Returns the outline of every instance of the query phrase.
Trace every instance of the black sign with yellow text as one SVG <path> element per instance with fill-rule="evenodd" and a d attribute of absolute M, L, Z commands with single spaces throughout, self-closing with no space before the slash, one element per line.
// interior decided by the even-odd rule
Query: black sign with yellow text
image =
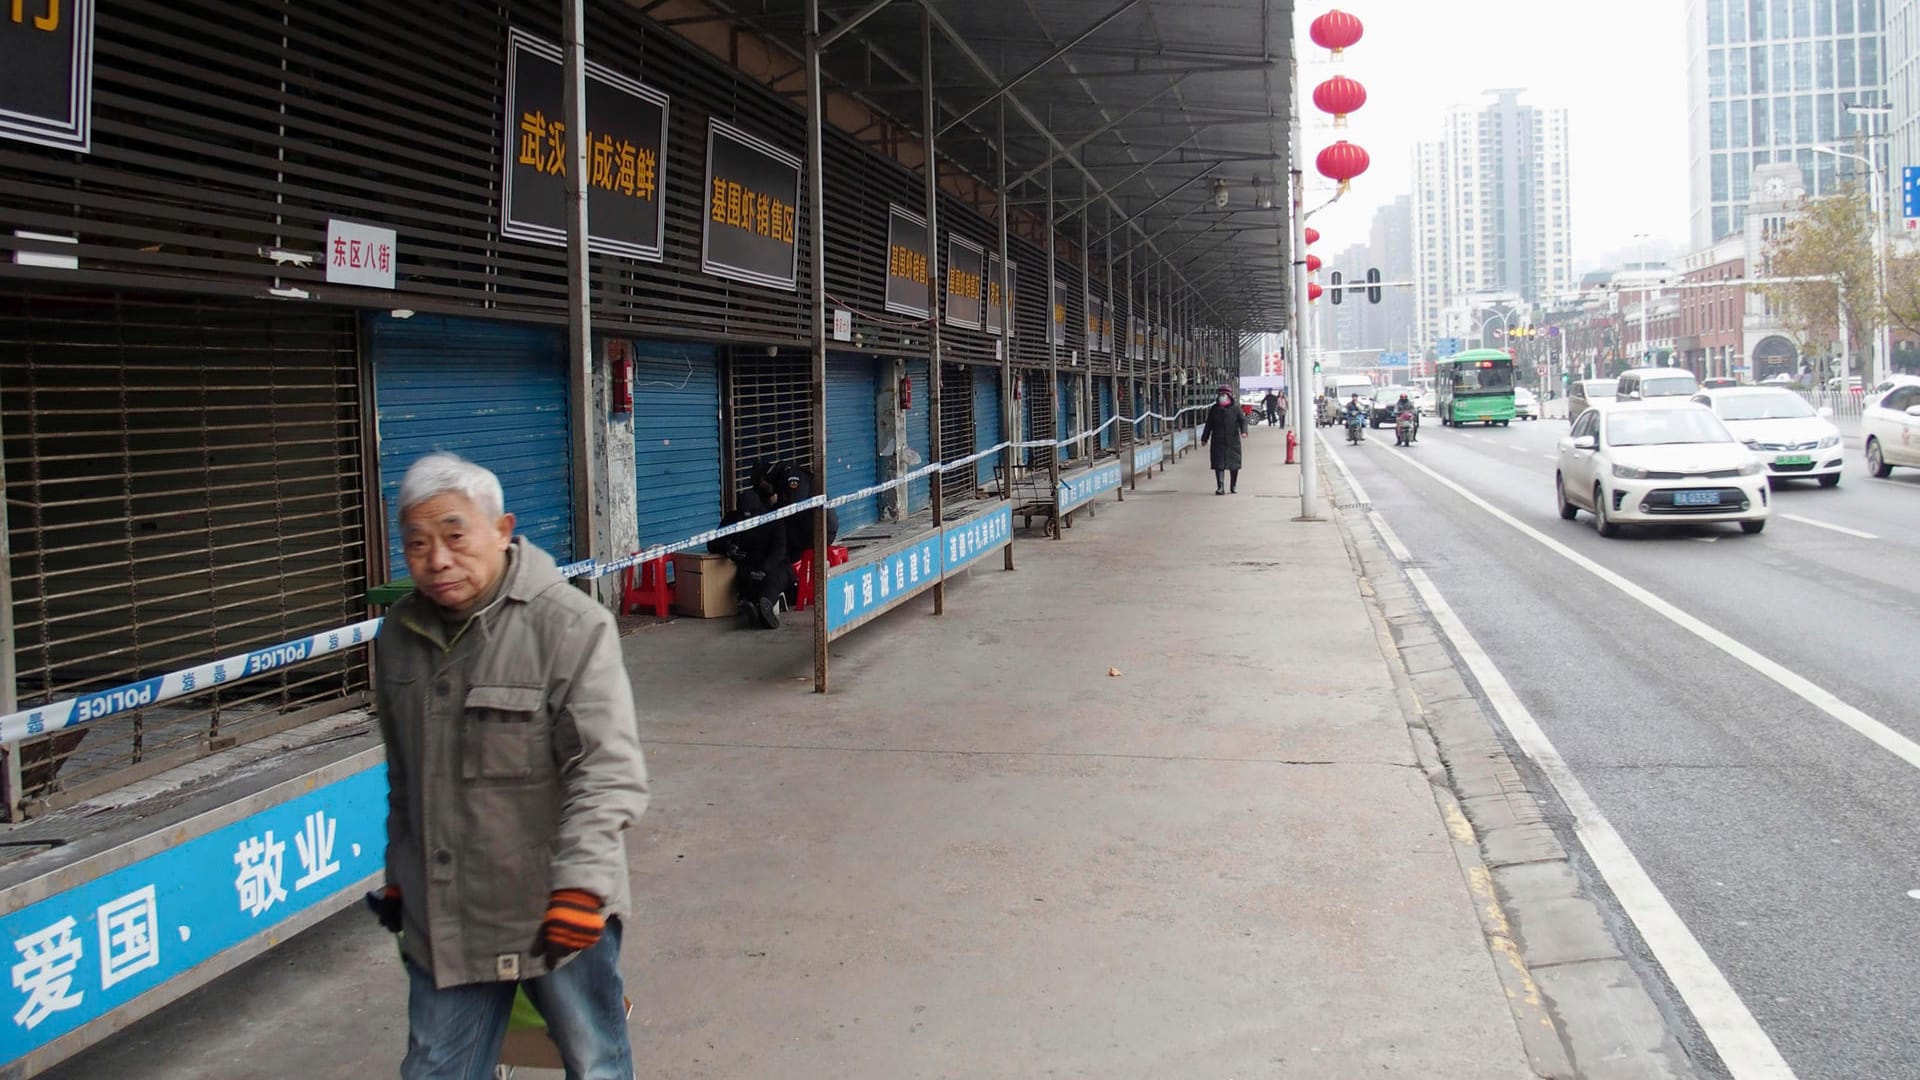
<path fill-rule="evenodd" d="M 94 0 L 14 0 L 8 5 L 0 5 L 0 137 L 82 152 L 90 151 Z"/>
<path fill-rule="evenodd" d="M 586 98 L 589 249 L 594 252 L 650 261 L 661 260 L 664 207 L 664 151 L 669 100 L 664 93 L 589 61 Z M 568 140 L 566 131 L 562 55 L 560 48 L 519 30 L 509 30 L 508 93 L 504 139 L 504 196 L 501 234 L 517 239 L 562 246 L 566 243 Z"/>
<path fill-rule="evenodd" d="M 930 316 L 929 301 L 931 275 L 929 257 L 930 249 L 926 219 L 896 205 L 890 207 L 888 239 L 888 262 L 885 295 L 885 311 L 922 318 Z"/>
<path fill-rule="evenodd" d="M 706 202 L 703 218 L 703 271 L 717 276 L 790 291 L 797 287 L 797 208 L 803 165 L 799 157 L 719 120 L 709 119 Z"/>
<path fill-rule="evenodd" d="M 957 237 L 950 237 L 947 258 L 945 320 L 951 325 L 973 329 L 981 328 L 984 253 L 981 248 Z"/>
<path fill-rule="evenodd" d="M 997 255 L 989 255 L 986 282 L 985 328 L 988 333 L 997 335 L 1002 332 L 1006 316 L 1017 290 L 1017 263 L 1011 264 L 1011 272 L 1003 275 L 1001 261 Z M 1017 326 L 1006 331 L 1009 337 L 1017 335 Z"/>

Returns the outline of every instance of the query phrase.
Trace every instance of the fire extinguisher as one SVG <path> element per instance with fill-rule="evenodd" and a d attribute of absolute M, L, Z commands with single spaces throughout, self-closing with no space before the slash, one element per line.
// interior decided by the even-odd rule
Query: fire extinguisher
<path fill-rule="evenodd" d="M 609 392 L 610 412 L 615 415 L 631 414 L 633 410 L 632 378 L 633 360 L 631 348 L 628 342 L 617 340 L 610 344 L 608 358 Z"/>
<path fill-rule="evenodd" d="M 899 384 L 899 398 L 902 411 L 910 411 L 912 407 L 912 382 L 911 377 L 901 377 Z"/>

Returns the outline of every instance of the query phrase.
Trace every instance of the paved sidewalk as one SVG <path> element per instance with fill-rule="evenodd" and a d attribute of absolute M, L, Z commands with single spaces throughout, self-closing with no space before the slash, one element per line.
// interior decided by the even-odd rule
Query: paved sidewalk
<path fill-rule="evenodd" d="M 666 1078 L 1145 1077 L 1529 1077 L 1533 1074 L 1428 779 L 1419 766 L 1379 637 L 1336 526 L 1294 524 L 1296 471 L 1281 464 L 1281 431 L 1256 430 L 1238 497 L 1215 498 L 1202 450 L 1054 540 L 1022 539 L 1013 574 L 991 559 L 950 589 L 946 617 L 917 602 L 835 646 L 835 693 L 813 696 L 805 628 L 756 635 L 720 622 L 677 621 L 627 638 L 657 795 L 633 842 L 637 916 L 626 950 L 640 1076 Z M 189 1075 L 201 1078 L 392 1076 L 404 1046 L 404 982 L 391 941 L 360 911 L 348 911 L 50 1074 L 70 1080 Z"/>

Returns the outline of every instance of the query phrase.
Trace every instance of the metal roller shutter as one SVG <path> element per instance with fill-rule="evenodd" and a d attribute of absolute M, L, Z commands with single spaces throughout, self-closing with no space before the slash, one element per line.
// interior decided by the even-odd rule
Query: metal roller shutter
<path fill-rule="evenodd" d="M 507 510 L 516 516 L 516 531 L 564 564 L 574 557 L 567 375 L 561 330 L 422 314 L 403 320 L 382 314 L 367 320 L 375 378 L 382 502 L 387 520 L 389 569 L 396 578 L 407 575 L 398 527 L 398 488 L 408 466 L 430 451 L 450 451 L 493 470 L 502 484 Z"/>
<path fill-rule="evenodd" d="M 639 547 L 676 541 L 712 527 L 721 517 L 721 449 L 719 419 L 719 380 L 714 347 L 635 341 L 633 373 L 636 505 Z"/>
<path fill-rule="evenodd" d="M 785 461 L 803 466 L 812 461 L 808 356 L 790 351 L 769 356 L 764 349 L 732 349 L 727 379 L 728 422 L 730 426 L 732 485 L 734 492 L 747 487 L 753 466 L 762 461 Z"/>
<path fill-rule="evenodd" d="M 826 493 L 837 497 L 878 483 L 876 403 L 876 362 L 864 356 L 837 354 L 828 356 L 826 394 L 827 424 L 827 475 L 824 481 Z M 840 533 L 846 534 L 878 520 L 880 503 L 876 495 L 846 505 L 838 509 Z"/>
<path fill-rule="evenodd" d="M 1003 442 L 1004 417 L 1001 402 L 1000 370 L 977 366 L 974 370 L 974 452 L 984 451 Z M 995 475 L 995 470 L 1002 462 L 998 454 L 981 459 L 977 464 L 976 476 L 979 483 L 983 485 L 991 483 Z"/>
<path fill-rule="evenodd" d="M 1113 384 L 1110 379 L 1102 378 L 1097 381 L 1097 392 L 1096 423 L 1103 424 L 1115 416 L 1115 401 Z M 1099 447 L 1104 450 L 1110 450 L 1114 447 L 1116 436 L 1114 424 L 1103 428 L 1099 438 Z"/>
<path fill-rule="evenodd" d="M 911 381 L 913 408 L 904 414 L 909 446 L 918 454 L 921 463 L 913 465 L 909 471 L 916 470 L 935 460 L 930 437 L 931 412 L 928 362 L 924 360 L 909 360 L 907 366 L 908 376 Z M 930 478 L 913 481 L 908 486 L 908 514 L 930 506 Z"/>
<path fill-rule="evenodd" d="M 1055 412 L 1057 436 L 1063 439 L 1079 433 L 1076 376 L 1068 373 L 1058 375 L 1058 392 Z M 1063 460 L 1073 460 L 1085 452 L 1082 446 L 1076 444 L 1062 449 Z"/>
<path fill-rule="evenodd" d="M 942 365 L 942 401 L 941 434 L 937 457 L 942 463 L 956 461 L 974 453 L 974 410 L 973 377 L 968 367 L 952 363 Z M 974 472 L 966 467 L 941 474 L 942 494 L 949 510 L 956 503 L 974 498 L 977 488 Z"/>
<path fill-rule="evenodd" d="M 342 626 L 363 612 L 367 551 L 361 464 L 362 417 L 352 314 L 310 306 L 95 292 L 50 296 L 0 290 L 0 382 L 18 702 L 25 708 Z M 290 711 L 306 716 L 333 710 L 365 688 L 365 656 L 358 649 L 208 694 L 113 717 L 22 746 L 23 795 L 65 802 L 285 725 Z"/>

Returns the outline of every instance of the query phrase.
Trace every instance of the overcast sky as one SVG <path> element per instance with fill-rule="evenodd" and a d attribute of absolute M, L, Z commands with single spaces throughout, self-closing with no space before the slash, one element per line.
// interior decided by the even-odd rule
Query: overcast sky
<path fill-rule="evenodd" d="M 1685 0 L 1618 0 L 1594 5 L 1561 0 L 1340 0 L 1338 6 L 1362 18 L 1366 35 L 1336 63 L 1307 36 L 1311 20 L 1335 6 L 1327 0 L 1303 0 L 1296 10 L 1309 180 L 1320 180 L 1311 161 L 1321 148 L 1343 136 L 1367 149 L 1373 163 L 1343 200 L 1312 218 L 1324 237 L 1317 249 L 1326 255 L 1366 241 L 1375 209 L 1412 190 L 1412 146 L 1438 137 L 1449 105 L 1481 103 L 1485 89 L 1524 88 L 1523 102 L 1568 108 L 1573 180 L 1572 221 L 1575 273 L 1602 267 L 1608 259 L 1637 251 L 1636 233 L 1651 233 L 1675 254 L 1685 249 L 1688 228 Z M 1311 103 L 1312 86 L 1338 72 L 1362 81 L 1369 101 L 1339 134 Z M 1330 192 L 1309 191 L 1309 206 L 1318 205 Z"/>

